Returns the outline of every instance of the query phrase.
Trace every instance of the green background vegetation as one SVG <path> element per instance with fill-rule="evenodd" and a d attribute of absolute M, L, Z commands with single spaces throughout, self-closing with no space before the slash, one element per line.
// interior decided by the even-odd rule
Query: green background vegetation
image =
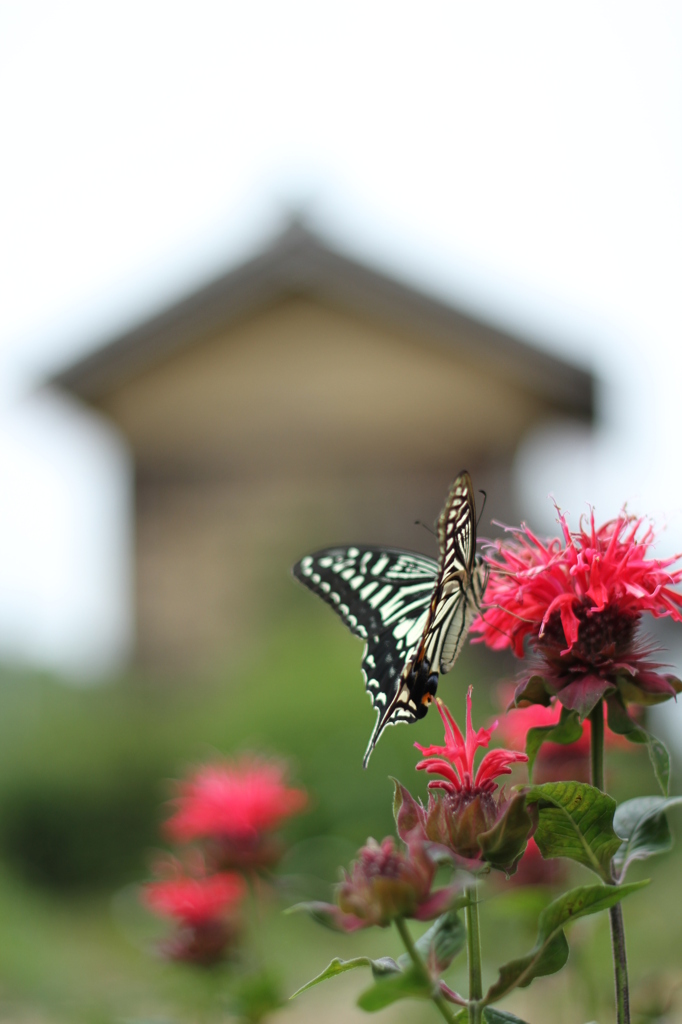
<path fill-rule="evenodd" d="M 417 795 L 424 795 L 427 781 L 413 771 L 418 755 L 411 743 L 441 742 L 442 730 L 435 712 L 417 726 L 387 730 L 365 773 L 360 764 L 373 719 L 359 673 L 360 646 L 324 607 L 293 588 L 284 613 L 273 615 L 232 664 L 201 679 L 154 679 L 132 674 L 98 687 L 76 688 L 48 678 L 5 669 L 0 680 L 0 1020 L 36 1022 L 192 1021 L 216 1019 L 224 979 L 160 961 L 152 949 L 164 929 L 138 906 L 136 884 L 148 877 L 154 852 L 164 847 L 159 828 L 173 781 L 193 765 L 221 754 L 251 750 L 286 756 L 294 779 L 311 792 L 311 810 L 287 825 L 288 852 L 275 894 L 253 936 L 288 993 L 321 970 L 333 956 L 398 954 L 397 936 L 378 930 L 353 936 L 333 935 L 302 916 L 282 916 L 281 909 L 301 899 L 329 897 L 337 869 L 370 834 L 379 839 L 393 831 L 391 774 L 397 776 Z M 624 905 L 638 1021 L 681 1020 L 662 1011 L 668 992 L 681 983 L 682 916 L 678 909 L 680 853 L 633 870 L 631 878 L 654 876 L 654 884 Z M 572 950 L 569 968 L 557 977 L 539 981 L 507 1006 L 530 1020 L 570 1024 L 610 1019 L 611 973 L 607 916 L 579 922 L 569 933 Z M 522 953 L 534 943 L 534 919 L 551 892 L 517 889 L 498 876 L 485 885 L 483 916 L 486 981 L 494 980 L 495 964 Z M 441 684 L 440 693 L 461 721 L 466 684 L 474 683 L 474 724 L 482 725 L 496 708 L 496 681 L 513 673 L 512 662 L 473 646 Z M 356 973 L 301 997 L 285 1014 L 288 1020 L 330 1018 L 354 1020 L 353 995 L 369 981 Z M 645 752 L 634 748 L 609 755 L 609 788 L 618 799 L 656 791 Z M 433 1019 L 431 1006 L 407 1004 L 385 1013 L 385 1019 Z M 464 960 L 453 968 L 451 984 L 465 988 Z M 587 874 L 576 868 L 572 881 L 588 882 Z"/>

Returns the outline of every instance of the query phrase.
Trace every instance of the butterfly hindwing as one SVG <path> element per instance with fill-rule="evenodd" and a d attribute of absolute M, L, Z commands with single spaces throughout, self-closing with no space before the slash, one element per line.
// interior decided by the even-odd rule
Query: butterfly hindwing
<path fill-rule="evenodd" d="M 450 671 L 462 650 L 472 623 L 480 611 L 480 607 L 487 580 L 487 568 L 484 562 L 476 557 L 468 587 L 458 595 L 450 614 L 450 619 L 445 625 L 439 659 L 440 672 L 444 674 Z"/>

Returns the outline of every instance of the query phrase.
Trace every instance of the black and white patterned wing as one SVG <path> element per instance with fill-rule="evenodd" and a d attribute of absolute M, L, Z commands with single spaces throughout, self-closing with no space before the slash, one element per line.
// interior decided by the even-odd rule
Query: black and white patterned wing
<path fill-rule="evenodd" d="M 431 626 L 438 638 L 433 653 L 441 673 L 445 674 L 452 668 L 464 645 L 470 626 L 478 612 L 487 580 L 486 566 L 476 555 L 476 515 L 474 495 L 470 475 L 463 471 L 455 480 L 438 522 L 438 532 L 440 547 L 439 587 L 440 595 Z"/>
<path fill-rule="evenodd" d="M 458 475 L 452 486 L 444 507 L 439 517 L 437 528 L 440 550 L 440 573 L 444 581 L 453 573 L 465 573 L 470 576 L 473 567 L 476 544 L 476 515 L 472 483 L 468 472 L 463 472 Z"/>
<path fill-rule="evenodd" d="M 423 555 L 390 548 L 349 546 L 323 550 L 307 556 L 294 566 L 293 573 L 297 579 L 331 605 L 354 634 L 367 641 L 362 663 L 366 688 L 380 719 L 397 693 L 400 675 L 409 652 L 421 641 L 427 620 L 439 567 L 435 561 Z M 416 717 L 407 706 L 397 706 L 385 724 L 392 724 L 396 721 L 414 721 Z"/>

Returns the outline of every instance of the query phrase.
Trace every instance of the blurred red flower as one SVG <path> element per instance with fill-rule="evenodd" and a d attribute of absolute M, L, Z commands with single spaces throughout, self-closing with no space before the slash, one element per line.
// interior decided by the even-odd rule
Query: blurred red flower
<path fill-rule="evenodd" d="M 592 513 L 587 527 L 583 519 L 577 532 L 570 532 L 564 514 L 558 513 L 563 536 L 543 543 L 526 526 L 509 530 L 513 539 L 492 544 L 485 558 L 490 569 L 484 612 L 473 625 L 481 640 L 494 649 L 511 648 L 518 657 L 523 657 L 526 637 L 542 662 L 532 673 L 545 686 L 542 694 L 536 685 L 531 695 L 527 687 L 530 676 L 526 676 L 517 689 L 517 698 L 548 704 L 554 694 L 566 707 L 586 716 L 602 697 L 617 690 L 624 703 L 653 703 L 675 695 L 680 685 L 673 677 L 658 672 L 662 665 L 648 660 L 652 651 L 637 641 L 636 633 L 643 612 L 682 621 L 682 594 L 671 588 L 682 581 L 682 569 L 670 569 L 678 557 L 661 560 L 646 557 L 655 535 L 652 527 L 640 519 L 623 515 L 597 528 Z"/>
<path fill-rule="evenodd" d="M 146 884 L 142 890 L 142 899 L 148 908 L 158 915 L 174 920 L 178 927 L 176 933 L 160 945 L 160 952 L 169 959 L 208 966 L 223 962 L 235 948 L 240 930 L 238 911 L 246 891 L 246 884 L 240 876 L 232 873 L 220 873 L 205 875 L 187 875 L 177 861 L 171 860 L 160 867 L 168 873 L 168 877 Z"/>
<path fill-rule="evenodd" d="M 568 745 L 545 740 L 540 748 L 535 759 L 533 778 L 536 783 L 569 780 L 588 782 L 590 773 L 589 758 L 591 727 L 590 720 L 585 720 L 581 737 Z M 557 725 L 560 718 L 561 706 L 557 700 L 548 706 L 533 704 L 523 707 L 511 707 L 499 722 L 499 740 L 513 747 L 526 748 L 528 730 L 535 728 Z M 609 732 L 606 740 L 608 746 L 621 741 Z M 514 698 L 512 689 L 508 699 Z"/>
<path fill-rule="evenodd" d="M 549 886 L 561 884 L 565 881 L 568 873 L 568 865 L 566 860 L 561 858 L 544 859 L 533 837 L 528 840 L 526 849 L 518 864 L 516 873 L 505 880 L 505 884 L 515 886 L 537 886 L 544 885 Z"/>
<path fill-rule="evenodd" d="M 247 756 L 236 762 L 221 762 L 200 767 L 188 780 L 178 783 L 179 795 L 174 801 L 176 809 L 165 825 L 167 834 L 174 842 L 188 842 L 199 839 L 213 841 L 219 854 L 219 863 L 225 867 L 257 867 L 272 864 L 278 859 L 280 850 L 270 833 L 287 818 L 303 810 L 308 800 L 305 791 L 287 786 L 285 782 L 285 767 L 278 762 Z"/>
<path fill-rule="evenodd" d="M 520 707 L 511 707 L 497 723 L 499 729 L 497 739 L 515 748 L 525 748 L 527 734 L 530 729 L 558 724 L 562 706 L 556 701 L 547 706 L 536 704 Z M 590 747 L 590 724 L 589 720 L 584 723 L 581 737 L 573 743 L 564 745 L 548 741 L 543 744 L 537 757 L 566 757 L 569 751 L 575 756 L 588 756 Z M 513 700 L 513 685 L 506 699 L 507 704 Z M 505 697 L 507 688 L 505 684 L 503 689 Z"/>
<path fill-rule="evenodd" d="M 193 927 L 204 925 L 235 911 L 246 893 L 246 884 L 239 875 L 231 873 L 218 873 L 201 877 L 190 877 L 178 873 L 175 877 L 148 883 L 143 888 L 143 901 L 156 914 L 174 919 L 182 924 Z"/>

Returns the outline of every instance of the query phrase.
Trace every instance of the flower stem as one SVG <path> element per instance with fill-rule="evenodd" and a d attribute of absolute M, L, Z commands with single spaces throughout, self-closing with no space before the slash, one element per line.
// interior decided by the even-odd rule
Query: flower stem
<path fill-rule="evenodd" d="M 417 972 L 425 982 L 432 987 L 431 997 L 445 1021 L 449 1024 L 455 1024 L 455 1014 L 442 994 L 437 987 L 437 981 L 432 978 L 414 943 L 403 918 L 397 916 L 395 923 L 410 958 Z"/>
<path fill-rule="evenodd" d="M 466 913 L 468 961 L 469 981 L 469 1024 L 480 1024 L 482 1011 L 481 1003 L 482 997 L 482 964 L 477 883 L 475 882 L 466 889 L 467 900 Z"/>
<path fill-rule="evenodd" d="M 590 755 L 591 759 L 591 784 L 604 792 L 604 717 L 603 702 L 600 700 L 590 713 L 591 735 Z"/>
<path fill-rule="evenodd" d="M 630 1024 L 629 990 L 627 968 L 627 962 L 624 927 L 621 902 L 609 909 L 614 966 L 616 997 L 617 1018 L 618 1024 Z"/>
<path fill-rule="evenodd" d="M 619 902 L 609 910 L 615 983 L 617 1018 L 618 1024 L 630 1024 L 629 989 L 626 949 L 622 907 Z M 603 704 L 601 700 L 590 714 L 591 730 L 591 784 L 604 792 L 604 723 Z"/>

